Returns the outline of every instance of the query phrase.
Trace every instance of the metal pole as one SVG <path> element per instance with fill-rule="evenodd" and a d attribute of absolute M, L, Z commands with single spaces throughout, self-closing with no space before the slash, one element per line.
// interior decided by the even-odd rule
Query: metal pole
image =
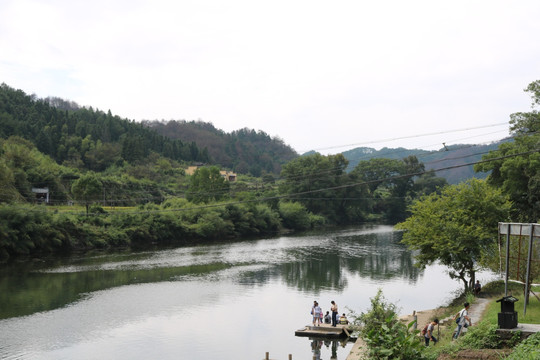
<path fill-rule="evenodd" d="M 534 236 L 534 224 L 530 224 L 529 250 L 527 262 L 527 266 L 526 281 L 525 287 L 524 308 L 523 315 L 525 318 L 529 295 L 529 283 L 531 267 L 532 253 L 533 244 Z"/>
<path fill-rule="evenodd" d="M 506 254 L 506 262 L 505 281 L 505 297 L 508 296 L 508 287 L 509 267 L 509 259 L 510 239 L 511 225 L 509 222 L 507 225 Z"/>

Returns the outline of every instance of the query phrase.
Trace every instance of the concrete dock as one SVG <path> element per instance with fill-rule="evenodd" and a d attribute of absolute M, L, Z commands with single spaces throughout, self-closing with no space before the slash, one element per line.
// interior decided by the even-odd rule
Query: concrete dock
<path fill-rule="evenodd" d="M 497 329 L 496 332 L 500 338 L 506 340 L 512 338 L 515 332 L 519 332 L 522 340 L 535 333 L 540 332 L 540 324 L 526 324 L 518 323 L 517 327 L 512 329 Z"/>
<path fill-rule="evenodd" d="M 337 325 L 334 327 L 328 324 L 322 324 L 319 326 L 307 325 L 301 329 L 295 331 L 296 336 L 312 337 L 329 338 L 345 338 L 350 337 L 351 332 L 348 325 Z"/>

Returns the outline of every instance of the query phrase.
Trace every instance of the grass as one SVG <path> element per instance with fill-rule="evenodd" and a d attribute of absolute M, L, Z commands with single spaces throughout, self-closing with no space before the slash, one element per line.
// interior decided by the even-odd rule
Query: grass
<path fill-rule="evenodd" d="M 85 214 L 86 210 L 85 206 L 75 204 L 70 206 L 66 205 L 57 206 L 55 205 L 47 206 L 48 210 L 57 212 L 62 213 L 76 213 Z M 132 206 L 103 206 L 102 209 L 107 212 L 117 212 L 132 211 L 136 208 Z"/>
<path fill-rule="evenodd" d="M 485 285 L 482 291 L 481 296 L 492 300 L 488 305 L 483 315 L 482 321 L 469 328 L 469 335 L 461 337 L 458 341 L 452 341 L 453 332 L 456 326 L 453 320 L 437 329 L 435 335 L 439 340 L 437 346 L 431 346 L 425 350 L 424 354 L 427 359 L 435 359 L 442 354 L 454 354 L 461 350 L 472 349 L 496 348 L 502 346 L 494 334 L 498 324 L 498 314 L 501 308 L 500 303 L 495 301 L 504 296 L 504 281 L 497 281 Z M 508 294 L 520 299 L 515 304 L 515 309 L 518 313 L 518 322 L 536 324 L 540 323 L 540 301 L 535 297 L 531 295 L 529 299 L 529 304 L 527 307 L 526 316 L 523 316 L 523 285 L 509 282 Z M 445 309 L 444 314 L 448 316 L 452 316 L 462 308 L 462 303 L 466 301 L 474 303 L 469 295 L 464 294 L 457 298 Z M 537 287 L 532 290 L 538 295 L 540 292 L 540 288 Z"/>
<path fill-rule="evenodd" d="M 523 314 L 524 297 L 522 293 L 522 285 L 518 285 L 517 291 L 508 292 L 513 296 L 519 300 L 514 305 L 514 306 L 518 316 L 518 323 L 540 324 L 540 301 L 531 294 L 529 298 L 529 303 L 527 307 L 525 317 Z M 496 303 L 497 298 L 493 298 L 493 302 L 490 302 L 483 317 L 492 324 L 498 324 L 498 314 L 501 308 L 500 303 Z M 533 291 L 538 295 L 540 288 L 533 288 Z M 500 295 L 500 297 L 504 296 L 504 290 Z"/>

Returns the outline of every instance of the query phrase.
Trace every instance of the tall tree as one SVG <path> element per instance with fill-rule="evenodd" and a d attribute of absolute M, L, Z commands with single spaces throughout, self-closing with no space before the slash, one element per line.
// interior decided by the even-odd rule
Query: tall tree
<path fill-rule="evenodd" d="M 291 200 L 296 200 L 304 205 L 310 211 L 316 214 L 320 214 L 338 223 L 342 222 L 346 216 L 344 212 L 345 208 L 343 202 L 346 197 L 347 189 L 340 187 L 347 183 L 347 175 L 345 172 L 348 162 L 342 154 L 324 156 L 318 153 L 295 159 L 284 165 L 281 174 L 283 181 L 280 187 L 280 191 L 284 194 L 291 194 Z"/>
<path fill-rule="evenodd" d="M 419 251 L 417 258 L 419 266 L 423 268 L 427 265 L 439 261 L 450 268 L 450 276 L 462 281 L 466 291 L 472 288 L 475 281 L 475 274 L 483 258 L 492 252 L 492 248 L 497 246 L 497 222 L 508 221 L 511 204 L 506 197 L 500 190 L 488 185 L 485 181 L 473 179 L 468 182 L 446 187 L 442 190 L 441 194 L 433 193 L 414 202 L 410 208 L 412 215 L 403 222 L 396 225 L 397 229 L 405 230 L 402 241 L 412 249 Z"/>
<path fill-rule="evenodd" d="M 102 194 L 102 185 L 101 181 L 97 178 L 95 174 L 90 173 L 82 176 L 73 183 L 72 188 L 72 192 L 76 200 L 81 201 L 85 206 L 87 216 L 89 211 L 89 205 L 95 202 L 101 198 Z"/>
<path fill-rule="evenodd" d="M 373 206 L 372 211 L 376 213 L 382 213 L 387 220 L 395 223 L 402 220 L 406 217 L 406 210 L 407 206 L 415 195 L 415 178 L 424 171 L 424 165 L 414 156 L 410 156 L 401 160 L 393 159 L 377 158 L 359 162 L 350 175 L 355 175 L 366 184 L 370 191 Z"/>
<path fill-rule="evenodd" d="M 214 166 L 203 167 L 196 170 L 190 179 L 188 191 L 186 194 L 187 199 L 196 203 L 207 202 L 215 200 L 220 200 L 228 196 L 229 190 L 229 182 L 221 175 L 218 167 Z"/>
<path fill-rule="evenodd" d="M 540 105 L 540 79 L 528 85 L 525 91 L 531 94 L 533 111 L 524 113 L 520 112 L 511 115 L 510 129 L 515 141 L 501 144 L 497 150 L 490 152 L 482 158 L 490 161 L 475 165 L 475 171 L 491 172 L 487 179 L 489 183 L 499 187 L 509 195 L 514 204 L 514 218 L 524 222 L 537 222 L 540 218 L 540 113 L 533 109 Z"/>

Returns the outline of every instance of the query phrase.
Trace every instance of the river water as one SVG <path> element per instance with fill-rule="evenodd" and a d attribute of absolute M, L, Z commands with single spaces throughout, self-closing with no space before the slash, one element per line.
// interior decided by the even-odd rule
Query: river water
<path fill-rule="evenodd" d="M 371 299 L 380 287 L 388 300 L 397 304 L 403 314 L 444 305 L 462 285 L 449 278 L 443 266 L 435 265 L 421 271 L 414 267 L 413 254 L 399 243 L 400 235 L 389 226 L 366 226 L 358 228 L 248 241 L 138 252 L 97 253 L 40 261 L 24 261 L 0 267 L 0 359 L 123 359 L 250 360 L 263 359 L 267 351 L 272 359 L 288 359 L 288 353 L 295 359 L 312 359 L 314 354 L 322 359 L 345 359 L 353 343 L 328 342 L 322 343 L 303 337 L 295 337 L 294 332 L 310 322 L 310 311 L 313 301 L 317 300 L 325 312 L 330 309 L 330 301 L 335 300 L 343 313 L 367 311 Z"/>

